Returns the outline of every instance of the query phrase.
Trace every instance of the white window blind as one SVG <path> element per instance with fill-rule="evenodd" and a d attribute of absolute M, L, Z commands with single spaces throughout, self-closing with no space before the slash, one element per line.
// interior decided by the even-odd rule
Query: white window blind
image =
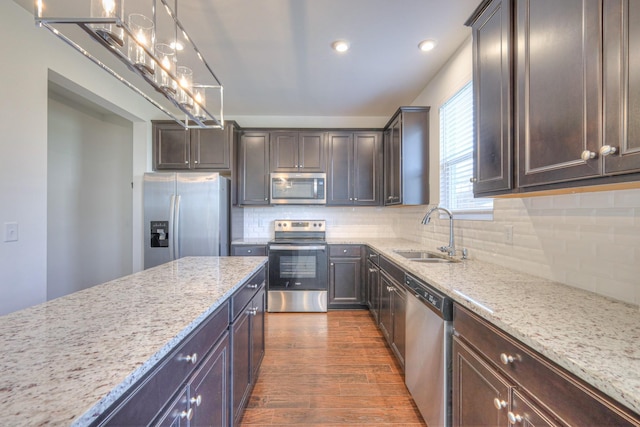
<path fill-rule="evenodd" d="M 473 88 L 471 81 L 455 94 L 440 107 L 440 205 L 456 213 L 470 213 L 491 212 L 493 208 L 493 199 L 475 199 L 473 195 L 473 186 L 470 180 L 473 174 Z"/>

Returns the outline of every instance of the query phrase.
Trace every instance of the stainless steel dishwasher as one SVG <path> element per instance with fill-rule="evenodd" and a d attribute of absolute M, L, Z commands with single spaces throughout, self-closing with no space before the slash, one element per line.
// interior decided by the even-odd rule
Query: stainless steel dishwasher
<path fill-rule="evenodd" d="M 406 340 L 405 383 L 424 419 L 429 427 L 451 426 L 451 347 L 452 319 L 452 300 L 423 282 L 407 274 L 405 278 L 405 283 L 409 289 L 407 299 L 406 322 Z"/>

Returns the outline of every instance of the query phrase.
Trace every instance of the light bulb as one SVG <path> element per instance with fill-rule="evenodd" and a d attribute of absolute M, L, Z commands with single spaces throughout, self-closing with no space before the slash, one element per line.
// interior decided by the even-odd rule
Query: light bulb
<path fill-rule="evenodd" d="M 111 16 L 113 13 L 115 9 L 115 1 L 113 0 L 102 0 L 102 6 L 107 16 Z"/>

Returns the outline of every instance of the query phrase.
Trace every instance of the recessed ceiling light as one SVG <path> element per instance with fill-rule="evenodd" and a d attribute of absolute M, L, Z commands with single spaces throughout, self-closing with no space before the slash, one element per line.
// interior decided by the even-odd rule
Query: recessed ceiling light
<path fill-rule="evenodd" d="M 332 43 L 332 48 L 338 52 L 346 52 L 349 48 L 350 46 L 348 42 L 343 40 L 337 40 Z"/>
<path fill-rule="evenodd" d="M 421 41 L 418 45 L 419 49 L 424 52 L 430 51 L 435 48 L 435 47 L 437 43 L 435 40 L 431 39 Z"/>

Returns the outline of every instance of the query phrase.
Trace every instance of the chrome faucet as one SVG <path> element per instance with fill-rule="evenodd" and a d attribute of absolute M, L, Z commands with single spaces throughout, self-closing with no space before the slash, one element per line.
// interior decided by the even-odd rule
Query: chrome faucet
<path fill-rule="evenodd" d="M 425 215 L 422 220 L 423 225 L 429 224 L 431 219 L 431 215 L 436 211 L 441 211 L 448 215 L 450 223 L 449 242 L 449 246 L 444 246 L 438 247 L 439 251 L 448 253 L 449 256 L 455 256 L 456 252 L 454 236 L 454 222 L 452 213 L 448 210 L 444 208 L 436 206 L 430 209 Z M 463 250 L 463 258 L 466 258 L 466 250 Z"/>

